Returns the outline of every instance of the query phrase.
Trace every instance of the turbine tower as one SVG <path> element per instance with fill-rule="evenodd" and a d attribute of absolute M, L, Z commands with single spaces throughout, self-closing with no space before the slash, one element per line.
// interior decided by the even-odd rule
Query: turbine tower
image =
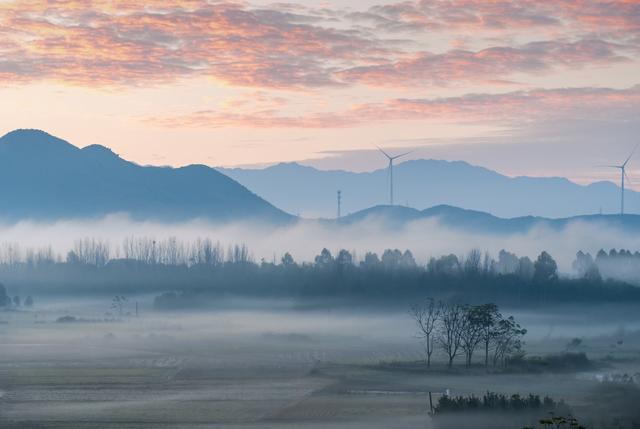
<path fill-rule="evenodd" d="M 379 147 L 377 148 L 387 157 L 389 161 L 389 165 L 388 170 L 389 168 L 390 188 L 390 205 L 393 206 L 394 204 L 394 196 L 393 175 L 393 162 L 397 159 L 406 156 L 412 152 L 408 152 L 398 155 L 394 156 L 390 156 L 389 154 Z"/>
<path fill-rule="evenodd" d="M 630 180 L 626 172 L 627 165 L 633 156 L 640 145 L 637 145 L 629 156 L 622 165 L 610 165 L 606 167 L 618 169 L 621 171 L 621 215 L 624 215 L 625 203 L 625 179 Z"/>

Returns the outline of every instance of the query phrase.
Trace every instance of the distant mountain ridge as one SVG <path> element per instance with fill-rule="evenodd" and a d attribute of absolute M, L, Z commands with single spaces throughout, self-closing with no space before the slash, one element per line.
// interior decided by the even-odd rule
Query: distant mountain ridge
<path fill-rule="evenodd" d="M 126 213 L 139 220 L 180 221 L 201 218 L 222 222 L 255 221 L 270 225 L 291 224 L 299 219 L 281 210 L 217 170 L 201 165 L 193 165 L 180 168 L 141 166 L 123 159 L 106 147 L 93 145 L 80 149 L 63 140 L 37 130 L 17 130 L 0 138 L 0 222 L 26 220 L 46 220 L 96 218 L 115 213 Z M 372 205 L 336 220 L 334 215 L 322 222 L 332 225 L 347 225 L 374 220 L 383 228 L 401 227 L 416 220 L 437 220 L 440 225 L 460 230 L 493 233 L 524 233 L 536 226 L 561 228 L 575 221 L 616 228 L 632 233 L 640 233 L 640 215 L 596 215 L 570 216 L 553 218 L 538 216 L 496 216 L 485 211 L 465 209 L 438 203 L 422 211 L 401 205 L 392 206 Z M 289 189 L 293 199 L 298 195 L 296 189 L 306 189 L 301 202 L 318 200 L 321 204 L 328 184 L 321 181 L 312 185 L 309 181 L 324 173 L 310 167 L 288 164 L 274 169 L 290 182 L 279 189 L 266 188 L 278 194 Z M 460 163 L 431 162 L 442 167 L 453 163 L 456 168 L 471 169 L 480 177 L 491 177 L 500 183 L 504 177 L 494 172 Z M 365 173 L 334 172 L 342 181 L 354 176 L 368 183 L 380 179 L 379 172 Z M 483 194 L 488 201 L 505 198 L 499 184 L 495 189 L 485 180 L 482 185 L 487 190 Z M 550 179 L 571 188 L 590 189 L 594 186 L 581 187 L 563 179 Z M 328 205 L 335 205 L 335 196 L 333 192 Z M 400 164 L 398 170 L 407 172 L 407 166 Z M 424 167 L 424 163 L 414 162 L 413 167 Z M 345 192 L 347 198 L 353 198 L 353 193 Z M 260 177 L 260 171 L 252 171 Z M 300 219 L 302 223 L 312 221 Z"/>
<path fill-rule="evenodd" d="M 561 218 L 600 213 L 618 214 L 620 205 L 620 188 L 612 182 L 599 182 L 588 185 L 579 185 L 564 178 L 528 177 L 508 177 L 486 168 L 474 166 L 462 161 L 413 160 L 395 165 L 394 172 L 396 203 L 422 209 L 442 205 L 447 205 L 485 212 L 504 218 L 527 216 L 537 216 L 551 218 Z M 264 169 L 218 169 L 282 209 L 306 217 L 335 217 L 337 212 L 336 191 L 342 190 L 342 213 L 353 213 L 371 207 L 388 203 L 389 186 L 387 168 L 382 168 L 373 172 L 357 173 L 337 170 L 325 171 L 295 163 L 277 164 Z M 628 190 L 626 194 L 627 213 L 640 212 L 640 193 Z"/>
<path fill-rule="evenodd" d="M 376 222 L 381 228 L 401 228 L 413 222 L 428 220 L 438 221 L 438 225 L 465 232 L 500 234 L 523 234 L 535 227 L 543 227 L 559 231 L 571 224 L 579 222 L 593 226 L 610 228 L 629 233 L 640 234 L 640 215 L 586 215 L 553 219 L 541 217 L 529 216 L 510 218 L 500 218 L 484 212 L 463 209 L 445 205 L 441 205 L 422 210 L 399 206 L 377 206 L 354 213 L 332 222 L 345 226 L 367 222 Z"/>
<path fill-rule="evenodd" d="M 45 220 L 99 217 L 114 213 L 127 213 L 134 218 L 173 221 L 202 218 L 224 221 L 255 219 L 267 222 L 288 222 L 294 218 L 251 192 L 230 178 L 212 168 L 201 165 L 194 165 L 178 168 L 143 166 L 124 160 L 107 148 L 99 145 L 93 145 L 80 149 L 63 140 L 39 130 L 17 130 L 0 137 L 0 221 L 12 221 L 26 219 Z"/>

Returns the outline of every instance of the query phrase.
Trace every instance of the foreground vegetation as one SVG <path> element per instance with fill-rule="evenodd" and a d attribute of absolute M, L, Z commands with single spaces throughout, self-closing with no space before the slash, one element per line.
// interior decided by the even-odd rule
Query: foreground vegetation
<path fill-rule="evenodd" d="M 538 412 L 543 411 L 547 413 L 551 412 L 566 413 L 570 411 L 567 405 L 562 401 L 557 401 L 547 396 L 542 399 L 539 395 L 531 394 L 524 396 L 518 394 L 508 395 L 492 392 L 488 392 L 481 397 L 473 395 L 465 396 L 450 396 L 444 395 L 440 397 L 438 402 L 433 411 L 434 415 L 445 413 L 475 411 L 493 411 L 510 412 L 533 411 Z"/>

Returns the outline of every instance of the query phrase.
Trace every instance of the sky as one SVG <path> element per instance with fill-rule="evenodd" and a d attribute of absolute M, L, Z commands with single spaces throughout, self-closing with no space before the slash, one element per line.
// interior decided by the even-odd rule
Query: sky
<path fill-rule="evenodd" d="M 253 166 L 298 160 L 322 168 L 340 168 L 359 171 L 385 167 L 385 161 L 374 147 L 380 146 L 391 152 L 414 150 L 410 157 L 462 160 L 488 167 L 509 175 L 564 176 L 579 182 L 618 180 L 618 172 L 600 165 L 620 164 L 640 141 L 640 0 L 454 0 L 390 1 L 378 0 L 271 2 L 192 0 L 0 0 L 0 134 L 19 128 L 39 128 L 81 147 L 98 143 L 109 147 L 122 157 L 143 164 L 180 166 L 195 163 L 217 166 Z M 640 185 L 640 158 L 628 168 Z"/>

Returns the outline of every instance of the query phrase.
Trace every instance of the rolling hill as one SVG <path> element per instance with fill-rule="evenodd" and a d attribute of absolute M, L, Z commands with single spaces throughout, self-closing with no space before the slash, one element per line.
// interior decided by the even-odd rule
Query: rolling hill
<path fill-rule="evenodd" d="M 365 222 L 374 222 L 382 228 L 401 228 L 412 222 L 424 220 L 435 220 L 442 226 L 461 231 L 497 234 L 524 234 L 536 227 L 543 227 L 555 230 L 560 230 L 572 223 L 578 222 L 598 227 L 615 229 L 632 234 L 640 234 L 640 215 L 587 215 L 553 219 L 541 217 L 528 216 L 509 218 L 500 218 L 484 212 L 463 209 L 445 205 L 441 205 L 422 210 L 399 206 L 377 206 L 348 215 L 335 222 L 339 225 L 347 226 Z"/>

